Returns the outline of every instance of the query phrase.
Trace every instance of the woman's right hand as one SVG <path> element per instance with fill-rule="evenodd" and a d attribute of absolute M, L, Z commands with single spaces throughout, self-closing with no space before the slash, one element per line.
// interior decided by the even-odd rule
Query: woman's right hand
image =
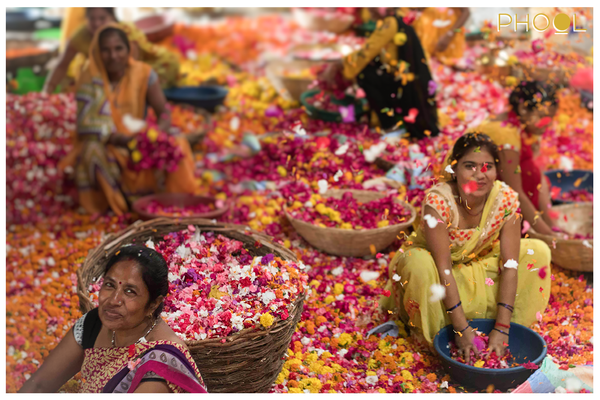
<path fill-rule="evenodd" d="M 469 327 L 462 333 L 456 333 L 455 338 L 455 342 L 458 348 L 459 355 L 462 355 L 465 360 L 467 364 L 469 363 L 472 349 L 476 356 L 479 356 L 479 351 L 474 343 L 475 334 L 473 329 Z"/>

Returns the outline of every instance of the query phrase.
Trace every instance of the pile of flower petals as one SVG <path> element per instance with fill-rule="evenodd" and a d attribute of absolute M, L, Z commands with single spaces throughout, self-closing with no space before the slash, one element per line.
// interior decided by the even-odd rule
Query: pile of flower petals
<path fill-rule="evenodd" d="M 283 320 L 288 319 L 291 306 L 306 288 L 307 275 L 301 270 L 305 268 L 304 264 L 285 261 L 271 254 L 260 257 L 252 257 L 248 251 L 243 248 L 243 243 L 211 232 L 202 233 L 191 226 L 185 231 L 172 233 L 156 244 L 150 241 L 146 245 L 157 250 L 167 261 L 169 268 L 169 294 L 165 300 L 165 316 L 172 329 L 183 339 L 195 340 L 225 336 L 261 324 L 266 327 L 272 325 L 274 317 Z M 270 323 L 268 317 L 261 319 L 267 313 L 270 317 Z"/>
<path fill-rule="evenodd" d="M 168 172 L 173 172 L 177 170 L 179 161 L 184 157 L 181 149 L 177 144 L 176 139 L 168 134 L 160 130 L 153 124 L 149 123 L 144 131 L 138 133 L 135 138 L 128 144 L 131 151 L 131 157 L 129 167 L 134 171 L 140 171 L 150 169 L 164 170 Z"/>
<path fill-rule="evenodd" d="M 388 195 L 382 198 L 363 203 L 356 200 L 350 192 L 345 192 L 340 200 L 333 197 L 323 198 L 319 195 L 309 195 L 310 199 L 306 201 L 307 192 L 296 194 L 298 200 L 290 204 L 288 210 L 291 216 L 313 224 L 332 228 L 351 229 L 373 229 L 401 223 L 409 219 L 412 211 L 396 202 L 394 196 Z"/>
<path fill-rule="evenodd" d="M 557 200 L 558 199 L 562 201 L 573 202 L 593 202 L 593 194 L 586 190 L 582 189 L 576 189 L 566 192 L 564 192 L 557 196 Z"/>
<path fill-rule="evenodd" d="M 488 347 L 489 337 L 481 332 L 477 331 L 474 340 L 479 352 L 479 356 L 478 358 L 472 350 L 471 351 L 469 363 L 466 363 L 465 359 L 459 354 L 457 346 L 454 341 L 449 342 L 450 348 L 450 354 L 451 358 L 462 363 L 480 368 L 493 369 L 505 369 L 511 367 L 518 366 L 512 362 L 513 358 L 509 348 L 506 348 L 504 355 L 500 357 L 493 351 L 490 352 Z"/>
<path fill-rule="evenodd" d="M 183 207 L 171 205 L 166 205 L 162 204 L 156 200 L 153 200 L 145 207 L 144 211 L 150 214 L 158 215 L 171 216 L 190 216 L 194 215 L 207 213 L 215 210 L 215 203 L 204 204 L 206 203 L 201 203 L 191 206 Z"/>

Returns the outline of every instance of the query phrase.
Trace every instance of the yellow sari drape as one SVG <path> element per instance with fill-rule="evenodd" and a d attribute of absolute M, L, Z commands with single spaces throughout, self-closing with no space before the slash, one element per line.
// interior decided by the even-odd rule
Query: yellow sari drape
<path fill-rule="evenodd" d="M 152 68 L 147 64 L 130 59 L 124 75 L 114 90 L 111 85 L 100 55 L 98 40 L 100 33 L 105 29 L 119 26 L 111 23 L 98 31 L 93 40 L 90 52 L 89 62 L 83 71 L 77 85 L 77 99 L 78 105 L 77 132 L 74 138 L 74 150 L 60 163 L 59 168 L 74 167 L 79 191 L 80 203 L 89 213 L 104 212 L 108 206 L 119 216 L 128 211 L 127 199 L 130 203 L 138 197 L 159 191 L 163 185 L 166 192 L 195 193 L 197 185 L 194 175 L 194 163 L 191 148 L 184 137 L 176 139 L 185 156 L 174 173 L 166 173 L 152 170 L 134 171 L 128 168 L 129 157 L 127 150 L 104 144 L 112 132 L 134 136 L 123 122 L 125 114 L 137 119 L 144 119 L 149 78 Z"/>
<path fill-rule="evenodd" d="M 496 318 L 500 266 L 504 264 L 500 259 L 500 244 L 498 238 L 505 221 L 516 213 L 519 205 L 516 193 L 502 182 L 496 181 L 485 206 L 479 226 L 473 229 L 458 229 L 459 212 L 451 188 L 447 183 L 438 184 L 429 190 L 421 212 L 422 217 L 425 205 L 433 206 L 442 218 L 444 224 L 449 225 L 449 235 L 451 244 L 452 273 L 456 281 L 463 309 L 467 319 Z M 430 345 L 436 333 L 451 322 L 442 301 L 430 302 L 430 287 L 434 284 L 442 284 L 434 259 L 427 249 L 424 232 L 424 221 L 396 255 L 389 266 L 389 279 L 385 288 L 393 293 L 390 297 L 382 297 L 380 301 L 381 308 L 396 312 L 400 319 Z M 549 247 L 543 241 L 531 239 L 521 239 L 518 273 L 517 295 L 511 321 L 527 326 L 535 322 L 537 312 L 543 312 L 549 300 L 550 288 L 550 268 L 551 256 Z M 546 275 L 542 278 L 539 274 L 539 270 L 545 266 Z M 396 274 L 401 278 L 397 281 L 393 279 Z"/>

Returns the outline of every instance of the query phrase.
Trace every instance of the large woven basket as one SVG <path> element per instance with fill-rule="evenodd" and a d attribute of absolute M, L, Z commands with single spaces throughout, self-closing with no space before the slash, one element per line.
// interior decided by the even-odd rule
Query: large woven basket
<path fill-rule="evenodd" d="M 268 64 L 266 68 L 266 74 L 273 86 L 289 100 L 300 101 L 300 97 L 306 90 L 307 92 L 309 85 L 315 80 L 308 78 L 300 78 L 288 77 L 284 75 L 284 71 L 290 71 L 299 72 L 305 69 L 315 66 L 314 62 L 299 60 L 294 60 L 290 61 L 273 61 Z"/>
<path fill-rule="evenodd" d="M 209 392 L 216 393 L 247 392 L 268 392 L 276 379 L 283 365 L 283 356 L 288 347 L 303 310 L 304 294 L 300 294 L 290 310 L 288 320 L 278 320 L 268 329 L 245 329 L 233 335 L 226 337 L 224 344 L 221 337 L 197 341 L 186 341 L 186 345 L 196 363 Z M 89 298 L 88 288 L 94 279 L 102 276 L 107 262 L 123 245 L 134 243 L 145 243 L 148 239 L 161 240 L 166 234 L 186 229 L 189 225 L 193 225 L 202 231 L 212 231 L 244 243 L 244 247 L 254 256 L 263 256 L 269 253 L 273 253 L 285 260 L 296 261 L 294 253 L 271 241 L 269 237 L 239 225 L 215 223 L 205 219 L 191 218 L 183 218 L 177 221 L 163 218 L 143 222 L 138 221 L 124 230 L 110 236 L 99 246 L 90 252 L 83 265 L 77 272 L 78 278 L 78 292 L 81 312 L 86 313 L 94 307 Z M 256 241 L 261 243 L 260 247 L 255 246 Z"/>
<path fill-rule="evenodd" d="M 583 240 L 571 239 L 567 240 L 561 239 L 557 239 L 552 236 L 539 234 L 532 227 L 528 232 L 530 237 L 540 239 L 547 243 L 550 247 L 552 254 L 552 262 L 566 269 L 585 272 L 593 272 L 593 239 L 587 240 L 592 248 L 587 247 L 583 244 Z M 552 211 L 558 212 L 560 216 L 556 223 L 559 228 L 569 234 L 588 234 L 593 233 L 593 203 L 589 202 L 583 203 L 574 203 L 559 205 L 551 208 Z M 566 214 L 567 221 L 563 220 Z M 553 244 L 555 239 L 555 249 Z"/>
<path fill-rule="evenodd" d="M 409 219 L 401 224 L 397 224 L 382 228 L 357 230 L 348 230 L 336 228 L 325 228 L 294 218 L 285 210 L 286 215 L 296 232 L 314 247 L 332 255 L 351 257 L 363 257 L 371 254 L 371 244 L 377 253 L 391 245 L 402 230 L 408 230 L 415 218 L 416 214 L 415 209 L 409 204 L 396 199 L 396 202 L 411 210 L 411 215 Z M 322 198 L 333 197 L 340 200 L 345 192 L 351 192 L 356 200 L 364 203 L 385 197 L 383 193 L 363 190 L 342 190 L 334 189 L 322 194 Z"/>

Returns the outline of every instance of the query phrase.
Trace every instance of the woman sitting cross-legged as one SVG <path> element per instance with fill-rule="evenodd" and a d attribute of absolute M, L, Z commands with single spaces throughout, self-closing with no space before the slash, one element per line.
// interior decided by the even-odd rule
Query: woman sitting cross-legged
<path fill-rule="evenodd" d="M 168 293 L 168 267 L 163 257 L 155 251 L 144 246 L 126 246 L 108 261 L 99 294 L 99 307 L 90 311 L 78 320 L 74 326 L 51 352 L 40 367 L 21 388 L 20 392 L 54 393 L 80 370 L 83 380 L 81 392 L 91 393 L 164 393 L 173 392 L 206 393 L 206 389 L 198 369 L 185 344 L 160 317 L 163 307 L 163 301 Z"/>
<path fill-rule="evenodd" d="M 489 137 L 483 134 L 474 133 L 465 135 L 458 139 L 449 158 L 451 167 L 446 170 L 446 181 L 431 188 L 424 199 L 419 228 L 396 254 L 389 266 L 389 279 L 386 288 L 392 292 L 391 297 L 382 297 L 380 303 L 383 309 L 393 310 L 412 331 L 416 339 L 431 346 L 436 333 L 449 324 L 453 325 L 457 345 L 469 361 L 470 350 L 478 352 L 473 344 L 474 332 L 469 326 L 469 319 L 489 318 L 496 319 L 495 329 L 490 332 L 489 349 L 500 355 L 504 354 L 505 344 L 509 344 L 511 321 L 527 326 L 535 322 L 537 312 L 543 312 L 548 302 L 550 293 L 550 269 L 551 255 L 549 247 L 541 240 L 521 239 L 521 220 L 518 196 L 509 186 L 497 180 L 498 149 Z"/>

